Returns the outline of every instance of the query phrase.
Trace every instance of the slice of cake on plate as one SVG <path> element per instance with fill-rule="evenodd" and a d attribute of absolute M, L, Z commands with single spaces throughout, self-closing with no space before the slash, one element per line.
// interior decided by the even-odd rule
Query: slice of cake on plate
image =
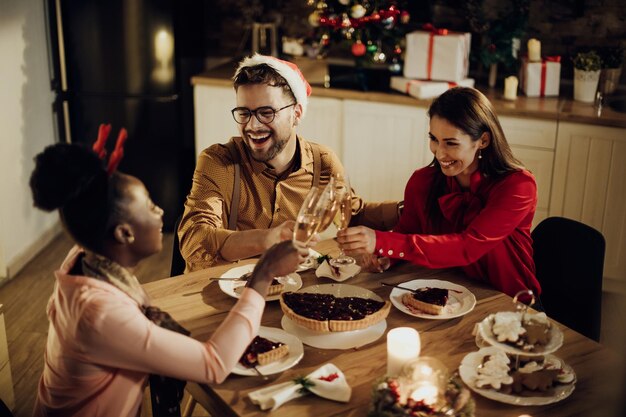
<path fill-rule="evenodd" d="M 449 289 L 423 287 L 403 294 L 402 301 L 405 305 L 422 312 L 434 315 L 439 315 L 443 313 L 449 297 Z"/>
<path fill-rule="evenodd" d="M 275 342 L 257 335 L 250 344 L 242 356 L 239 361 L 244 366 L 250 368 L 259 365 L 265 365 L 276 361 L 287 355 L 289 353 L 289 349 L 288 345 L 281 342 Z"/>

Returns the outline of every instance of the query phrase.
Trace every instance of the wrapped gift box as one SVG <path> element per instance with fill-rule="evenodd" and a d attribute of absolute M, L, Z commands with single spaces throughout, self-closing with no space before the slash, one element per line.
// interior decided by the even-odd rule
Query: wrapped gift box
<path fill-rule="evenodd" d="M 474 79 L 468 78 L 462 80 L 457 83 L 455 82 L 430 81 L 420 80 L 397 76 L 392 76 L 390 82 L 390 87 L 395 90 L 405 93 L 420 99 L 426 99 L 436 97 L 438 96 L 450 88 L 457 86 L 474 87 Z"/>
<path fill-rule="evenodd" d="M 416 31 L 406 35 L 406 50 L 404 68 L 404 77 L 411 78 L 458 82 L 467 78 L 469 65 L 469 58 L 471 37 L 470 33 L 449 32 L 444 29 L 429 31 Z"/>
<path fill-rule="evenodd" d="M 561 65 L 559 56 L 553 57 L 546 57 L 540 62 L 529 62 L 527 58 L 523 58 L 523 63 L 520 75 L 521 88 L 527 97 L 559 96 L 560 77 Z"/>

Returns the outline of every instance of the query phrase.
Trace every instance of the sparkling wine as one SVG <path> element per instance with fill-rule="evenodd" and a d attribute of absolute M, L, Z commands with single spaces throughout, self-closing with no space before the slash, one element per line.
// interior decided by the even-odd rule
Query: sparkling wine
<path fill-rule="evenodd" d="M 335 223 L 340 230 L 347 228 L 350 222 L 352 213 L 351 200 L 350 195 L 341 200 L 339 209 L 337 215 L 335 219 Z"/>
<path fill-rule="evenodd" d="M 334 202 L 328 206 L 323 212 L 318 230 L 320 233 L 326 230 L 330 225 L 333 221 L 337 213 L 338 207 L 338 202 Z"/>
<path fill-rule="evenodd" d="M 320 218 L 312 214 L 305 214 L 298 217 L 296 224 L 295 232 L 294 236 L 295 240 L 305 243 L 307 244 L 310 239 L 317 231 L 320 225 Z"/>

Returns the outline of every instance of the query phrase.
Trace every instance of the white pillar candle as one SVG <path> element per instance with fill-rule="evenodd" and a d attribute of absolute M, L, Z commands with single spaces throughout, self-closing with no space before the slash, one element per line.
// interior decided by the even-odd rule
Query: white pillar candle
<path fill-rule="evenodd" d="M 510 76 L 505 78 L 504 89 L 504 98 L 510 100 L 515 100 L 517 97 L 518 82 L 518 78 L 515 76 Z"/>
<path fill-rule="evenodd" d="M 404 365 L 408 362 L 419 357 L 420 351 L 420 341 L 419 334 L 414 328 L 401 327 L 390 330 L 387 335 L 387 375 L 392 376 L 396 376 L 400 374 Z"/>
<path fill-rule="evenodd" d="M 527 44 L 528 52 L 528 57 L 529 61 L 534 62 L 541 61 L 541 42 L 534 38 L 530 38 L 532 39 L 529 39 Z"/>

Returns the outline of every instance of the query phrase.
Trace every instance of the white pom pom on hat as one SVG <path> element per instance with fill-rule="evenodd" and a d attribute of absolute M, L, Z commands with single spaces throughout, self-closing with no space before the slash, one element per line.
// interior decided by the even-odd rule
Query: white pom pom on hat
<path fill-rule="evenodd" d="M 310 96 L 312 89 L 310 85 L 306 80 L 296 64 L 276 58 L 276 57 L 257 54 L 244 58 L 239 64 L 234 76 L 235 79 L 243 68 L 250 67 L 262 64 L 266 64 L 274 69 L 280 75 L 285 79 L 295 97 L 297 103 L 301 104 L 302 108 L 302 118 L 305 115 L 308 102 L 308 96 Z"/>

